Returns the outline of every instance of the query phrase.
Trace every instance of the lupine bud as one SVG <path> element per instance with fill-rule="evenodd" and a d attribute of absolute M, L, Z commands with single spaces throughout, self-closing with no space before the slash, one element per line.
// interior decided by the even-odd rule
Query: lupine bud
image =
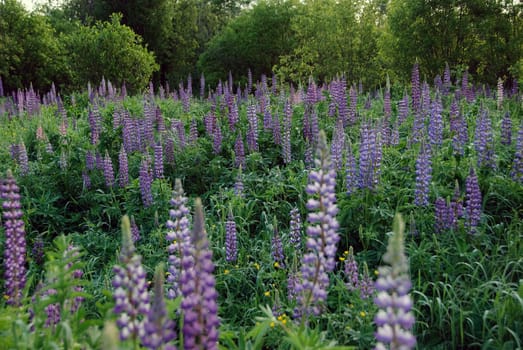
<path fill-rule="evenodd" d="M 377 342 L 375 349 L 406 350 L 414 348 L 416 344 L 416 340 L 411 330 L 415 320 L 411 312 L 413 302 L 409 294 L 412 285 L 408 273 L 409 268 L 407 258 L 404 252 L 404 241 L 403 237 L 404 229 L 404 224 L 401 215 L 397 214 L 394 220 L 394 233 L 389 239 L 386 253 L 383 257 L 383 261 L 388 264 L 379 268 L 379 276 L 375 284 L 375 288 L 379 292 L 373 301 L 380 309 L 375 316 L 374 321 L 377 327 L 375 335 Z"/>
<path fill-rule="evenodd" d="M 413 67 L 411 79 L 412 89 L 411 96 L 412 94 L 412 108 L 415 113 L 416 113 L 420 112 L 421 106 L 421 95 L 420 84 L 419 67 L 417 62 Z"/>
<path fill-rule="evenodd" d="M 26 243 L 24 222 L 22 219 L 23 214 L 21 207 L 19 189 L 11 171 L 7 171 L 7 176 L 0 184 L 0 196 L 2 203 L 5 232 L 4 260 L 5 282 L 5 295 L 7 298 L 7 304 L 15 306 L 19 306 L 22 298 L 22 293 L 25 287 L 26 281 Z"/>
<path fill-rule="evenodd" d="M 135 221 L 134 216 L 131 216 L 130 224 L 131 230 L 131 236 L 133 243 L 137 242 L 140 238 L 140 232 L 138 227 Z"/>
<path fill-rule="evenodd" d="M 344 275 L 348 278 L 348 282 L 345 284 L 348 290 L 351 291 L 359 289 L 360 286 L 358 265 L 356 261 L 354 255 L 353 248 L 351 245 L 348 252 L 345 257 L 344 264 Z"/>
<path fill-rule="evenodd" d="M 362 299 L 366 299 L 370 297 L 374 292 L 375 291 L 374 282 L 370 276 L 367 264 L 365 262 L 364 265 L 364 270 L 363 275 L 359 284 L 360 294 L 360 298 Z"/>
<path fill-rule="evenodd" d="M 103 170 L 106 186 L 109 188 L 113 187 L 115 179 L 114 177 L 114 173 L 112 161 L 109 155 L 107 149 L 103 161 Z"/>

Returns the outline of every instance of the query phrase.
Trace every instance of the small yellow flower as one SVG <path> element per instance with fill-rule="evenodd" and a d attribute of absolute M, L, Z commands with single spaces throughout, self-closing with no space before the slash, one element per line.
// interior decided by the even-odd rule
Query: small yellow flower
<path fill-rule="evenodd" d="M 345 255 L 345 256 L 349 254 L 349 251 L 344 251 L 343 255 Z"/>
<path fill-rule="evenodd" d="M 258 270 L 260 270 L 260 265 L 258 263 L 254 263 L 255 268 Z"/>
<path fill-rule="evenodd" d="M 227 269 L 225 269 L 224 272 L 225 275 L 229 274 L 231 272 Z"/>
<path fill-rule="evenodd" d="M 6 300 L 10 299 L 9 298 L 9 296 L 5 294 L 4 293 L 3 298 Z"/>
<path fill-rule="evenodd" d="M 277 262 L 273 262 L 275 263 L 273 264 L 275 268 L 279 268 L 280 266 L 281 265 Z"/>
<path fill-rule="evenodd" d="M 359 312 L 361 313 L 359 313 L 361 317 L 366 317 L 366 312 L 362 311 Z"/>
<path fill-rule="evenodd" d="M 273 320 L 270 324 L 270 327 L 273 328 L 275 327 L 275 323 Z"/>
<path fill-rule="evenodd" d="M 277 317 L 278 321 L 282 321 L 283 320 L 283 316 L 281 315 Z"/>
<path fill-rule="evenodd" d="M 239 265 L 236 265 L 233 267 L 238 268 L 239 268 Z"/>
<path fill-rule="evenodd" d="M 345 262 L 345 257 L 339 257 L 339 260 L 343 262 L 344 260 Z"/>
<path fill-rule="evenodd" d="M 281 321 L 283 325 L 286 325 L 287 321 L 288 320 L 284 319 Z"/>
<path fill-rule="evenodd" d="M 377 275 L 375 276 L 379 275 L 379 271 L 378 270 L 374 270 L 374 275 Z"/>
<path fill-rule="evenodd" d="M 264 295 L 267 297 L 271 296 L 270 295 L 270 291 L 266 291 L 265 293 L 264 291 Z"/>

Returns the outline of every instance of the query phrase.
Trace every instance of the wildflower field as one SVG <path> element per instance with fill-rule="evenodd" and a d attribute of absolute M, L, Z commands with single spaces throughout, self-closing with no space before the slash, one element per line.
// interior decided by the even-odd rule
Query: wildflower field
<path fill-rule="evenodd" d="M 513 349 L 523 348 L 523 100 L 516 81 L 502 81 L 496 86 L 481 85 L 465 72 L 451 72 L 448 67 L 437 78 L 421 78 L 416 64 L 408 87 L 392 82 L 372 91 L 341 76 L 329 81 L 290 85 L 265 76 L 235 82 L 232 77 L 210 88 L 204 81 L 186 81 L 175 87 L 150 85 L 148 90 L 133 96 L 104 80 L 82 92 L 63 96 L 58 91 L 36 92 L 31 88 L 10 92 L 0 90 L 1 265 L 0 349 Z"/>

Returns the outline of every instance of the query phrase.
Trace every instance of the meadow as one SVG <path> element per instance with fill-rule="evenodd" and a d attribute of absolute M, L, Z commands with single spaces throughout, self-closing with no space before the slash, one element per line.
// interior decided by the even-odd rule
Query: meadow
<path fill-rule="evenodd" d="M 415 65 L 409 87 L 393 82 L 372 90 L 339 76 L 323 83 L 312 80 L 296 86 L 277 81 L 276 76 L 237 82 L 231 77 L 214 87 L 190 80 L 173 87 L 151 85 L 141 94 L 133 95 L 105 80 L 82 91 L 62 97 L 54 88 L 43 94 L 30 88 L 11 93 L 0 91 L 0 164 L 2 219 L 0 242 L 2 279 L 0 309 L 0 349 L 383 349 L 522 349 L 523 339 L 523 99 L 516 82 L 499 80 L 498 86 L 483 85 L 464 72 L 446 70 L 432 80 L 424 81 Z"/>

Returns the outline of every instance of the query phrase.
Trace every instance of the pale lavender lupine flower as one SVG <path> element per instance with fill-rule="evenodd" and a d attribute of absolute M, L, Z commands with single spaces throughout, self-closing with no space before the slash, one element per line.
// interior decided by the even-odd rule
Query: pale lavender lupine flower
<path fill-rule="evenodd" d="M 359 289 L 360 285 L 359 276 L 359 271 L 358 264 L 355 259 L 353 248 L 354 247 L 350 246 L 344 261 L 344 273 L 348 280 L 345 284 L 348 290 L 351 291 Z"/>
<path fill-rule="evenodd" d="M 238 253 L 237 244 L 237 230 L 236 225 L 232 211 L 230 211 L 227 220 L 225 224 L 225 240 L 226 262 L 236 262 Z"/>
<path fill-rule="evenodd" d="M 154 178 L 156 179 L 160 179 L 164 177 L 164 173 L 163 154 L 163 149 L 162 145 L 160 141 L 158 141 L 154 146 Z"/>
<path fill-rule="evenodd" d="M 250 152 L 259 152 L 258 137 L 258 120 L 256 112 L 256 105 L 251 104 L 247 106 L 247 115 L 249 126 L 248 124 L 248 129 L 246 137 L 247 139 L 247 145 Z"/>
<path fill-rule="evenodd" d="M 336 172 L 332 167 L 324 131 L 320 132 L 320 134 L 315 162 L 317 169 L 310 172 L 309 177 L 309 183 L 306 188 L 306 192 L 310 197 L 307 202 L 308 216 L 309 225 L 306 230 L 307 236 L 306 246 L 307 252 L 302 259 L 301 275 L 302 279 L 299 286 L 298 307 L 295 314 L 306 317 L 312 314 L 318 315 L 326 300 L 329 281 L 328 273 L 334 269 L 336 263 L 335 258 L 339 236 L 338 231 L 339 226 L 336 216 L 338 209 L 336 205 L 335 189 L 336 181 Z"/>
<path fill-rule="evenodd" d="M 414 323 L 415 319 L 411 311 L 413 303 L 409 293 L 412 285 L 409 275 L 409 266 L 407 258 L 404 251 L 404 224 L 401 215 L 397 214 L 394 220 L 394 227 L 393 234 L 389 239 L 387 251 L 383 257 L 383 261 L 388 265 L 379 267 L 379 276 L 375 284 L 375 287 L 378 293 L 373 302 L 380 308 L 374 319 L 377 329 L 375 336 L 377 343 L 375 349 L 378 350 L 388 349 L 393 350 L 398 350 L 402 349 L 406 350 L 414 348 L 416 344 L 416 340 L 411 330 Z"/>

